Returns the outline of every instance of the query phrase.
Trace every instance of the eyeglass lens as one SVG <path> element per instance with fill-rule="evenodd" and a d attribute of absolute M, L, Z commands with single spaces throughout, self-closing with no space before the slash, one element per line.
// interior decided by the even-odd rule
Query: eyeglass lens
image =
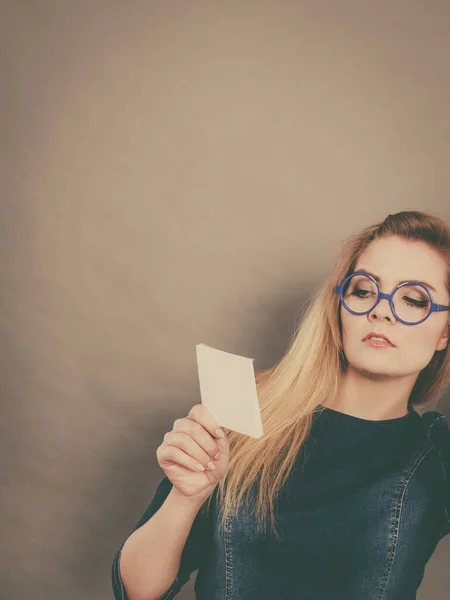
<path fill-rule="evenodd" d="M 426 291 L 421 286 L 413 285 L 404 285 L 394 292 L 393 302 L 396 315 L 405 322 L 412 323 L 420 321 L 426 317 L 431 308 L 430 299 Z M 377 287 L 372 279 L 365 275 L 355 275 L 348 280 L 343 290 L 343 300 L 345 305 L 351 310 L 358 313 L 364 313 L 370 311 L 374 306 L 377 300 Z"/>

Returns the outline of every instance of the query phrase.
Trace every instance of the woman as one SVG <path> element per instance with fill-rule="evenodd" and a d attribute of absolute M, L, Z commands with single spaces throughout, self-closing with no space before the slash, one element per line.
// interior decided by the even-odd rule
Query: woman
<path fill-rule="evenodd" d="M 431 406 L 450 383 L 450 227 L 440 218 L 417 210 L 396 213 L 346 240 L 331 273 L 311 301 L 285 355 L 273 368 L 257 373 L 256 381 L 265 435 L 256 439 L 228 430 L 224 438 L 217 437 L 215 420 L 203 405 L 195 405 L 186 418 L 177 420 L 156 453 L 165 473 L 148 508 L 117 551 L 112 564 L 112 583 L 116 599 L 169 600 L 198 569 L 195 589 L 198 600 L 269 600 L 281 598 L 309 600 L 414 600 L 427 562 L 441 539 L 450 532 L 450 430 L 444 415 L 432 409 L 419 414 L 415 409 Z M 206 465 L 220 451 L 213 470 L 196 471 L 196 463 Z"/>

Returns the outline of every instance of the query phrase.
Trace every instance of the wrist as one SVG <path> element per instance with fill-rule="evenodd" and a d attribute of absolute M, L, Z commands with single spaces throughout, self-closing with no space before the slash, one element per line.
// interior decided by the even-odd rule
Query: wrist
<path fill-rule="evenodd" d="M 207 491 L 191 496 L 187 496 L 183 494 L 176 488 L 173 486 L 169 494 L 176 503 L 193 509 L 194 510 L 198 511 L 206 500 L 208 499 L 212 492 L 207 492 Z"/>

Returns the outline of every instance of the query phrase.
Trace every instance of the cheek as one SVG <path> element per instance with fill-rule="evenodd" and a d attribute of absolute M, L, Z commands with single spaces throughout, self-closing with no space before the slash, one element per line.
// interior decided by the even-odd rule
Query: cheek
<path fill-rule="evenodd" d="M 358 317 L 349 313 L 345 309 L 341 309 L 342 336 L 342 344 L 344 353 L 350 362 L 355 362 L 355 361 L 360 353 L 364 344 L 361 340 L 370 329 L 370 325 L 366 319 L 362 316 Z M 346 313 L 342 315 L 342 310 Z"/>
<path fill-rule="evenodd" d="M 367 320 L 364 316 L 359 316 L 353 315 L 343 308 L 341 308 L 342 338 L 344 343 L 359 342 L 368 330 L 369 332 L 369 324 Z"/>

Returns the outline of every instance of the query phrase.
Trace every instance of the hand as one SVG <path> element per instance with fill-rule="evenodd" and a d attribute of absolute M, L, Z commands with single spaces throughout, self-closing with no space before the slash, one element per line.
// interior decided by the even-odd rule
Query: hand
<path fill-rule="evenodd" d="M 213 491 L 216 486 L 227 471 L 229 462 L 229 440 L 225 432 L 223 439 L 216 434 L 217 428 L 222 430 L 209 410 L 202 404 L 196 404 L 191 409 L 186 417 L 175 420 L 172 430 L 165 434 L 163 443 L 158 447 L 156 453 L 158 462 L 176 491 L 183 496 L 206 499 Z M 215 469 L 210 470 L 207 465 L 210 461 L 215 465 Z M 206 470 L 198 470 L 197 465 L 202 465 Z M 219 452 L 219 457 L 215 457 Z"/>

